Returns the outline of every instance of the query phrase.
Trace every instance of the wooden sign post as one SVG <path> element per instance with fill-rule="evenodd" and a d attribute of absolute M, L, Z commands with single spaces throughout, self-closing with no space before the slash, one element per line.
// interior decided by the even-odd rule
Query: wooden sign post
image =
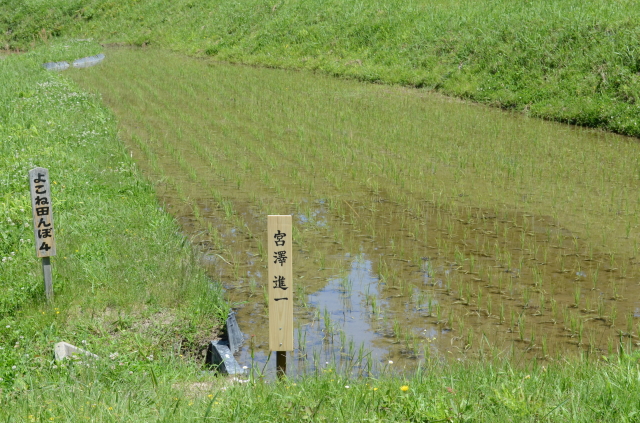
<path fill-rule="evenodd" d="M 286 372 L 286 351 L 293 351 L 293 291 L 292 258 L 292 217 L 288 215 L 268 215 L 268 254 L 269 264 L 268 268 L 269 304 L 269 341 L 270 351 L 276 351 L 276 365 L 278 377 L 282 377 Z"/>
<path fill-rule="evenodd" d="M 47 169 L 38 167 L 33 169 L 29 173 L 29 178 L 34 226 L 35 246 L 37 257 L 42 258 L 42 263 L 46 298 L 49 303 L 53 300 L 53 287 L 50 257 L 56 254 L 54 231 L 49 174 Z"/>

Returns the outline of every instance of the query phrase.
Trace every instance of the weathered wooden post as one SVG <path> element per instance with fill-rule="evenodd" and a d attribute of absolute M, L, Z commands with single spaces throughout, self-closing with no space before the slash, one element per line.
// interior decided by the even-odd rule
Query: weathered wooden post
<path fill-rule="evenodd" d="M 53 284 L 50 257 L 56 254 L 53 217 L 51 199 L 49 176 L 48 169 L 39 167 L 32 169 L 29 173 L 29 177 L 34 227 L 35 245 L 36 253 L 37 257 L 42 258 L 42 264 L 46 298 L 48 303 L 53 301 Z"/>
<path fill-rule="evenodd" d="M 293 351 L 293 292 L 292 259 L 292 217 L 288 215 L 268 215 L 268 252 L 269 264 L 268 268 L 269 300 L 269 341 L 270 351 L 276 351 L 276 366 L 278 378 L 283 377 L 286 373 L 286 351 Z"/>

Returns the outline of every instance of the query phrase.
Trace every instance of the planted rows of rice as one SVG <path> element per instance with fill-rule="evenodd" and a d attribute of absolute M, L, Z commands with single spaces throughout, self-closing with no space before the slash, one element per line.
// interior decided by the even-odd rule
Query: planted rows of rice
<path fill-rule="evenodd" d="M 267 214 L 294 214 L 297 324 L 320 327 L 327 343 L 347 349 L 348 335 L 328 312 L 312 307 L 307 298 L 338 277 L 343 299 L 351 294 L 349 270 L 356 259 L 371 264 L 371 289 L 360 296 L 371 330 L 379 335 L 376 346 L 389 349 L 388 358 L 412 360 L 432 354 L 526 354 L 549 360 L 569 351 L 599 354 L 639 341 L 640 329 L 636 315 L 638 284 L 638 234 L 640 203 L 640 147 L 636 140 L 524 118 L 435 96 L 430 92 L 336 80 L 311 74 L 233 66 L 156 51 L 118 49 L 110 51 L 106 66 L 72 74 L 85 88 L 99 90 L 120 121 L 121 135 L 169 209 L 203 249 L 211 274 L 226 282 L 232 301 L 247 301 L 239 313 L 244 332 L 255 335 L 253 347 L 266 348 L 264 297 L 267 261 L 264 235 Z M 299 352 L 305 351 L 304 335 L 299 335 Z"/>

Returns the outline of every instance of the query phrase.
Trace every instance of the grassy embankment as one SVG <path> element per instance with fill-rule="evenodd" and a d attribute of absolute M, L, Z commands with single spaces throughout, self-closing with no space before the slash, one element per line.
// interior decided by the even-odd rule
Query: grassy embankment
<path fill-rule="evenodd" d="M 152 44 L 196 55 L 208 55 L 221 60 L 287 68 L 308 69 L 370 81 L 433 88 L 448 94 L 525 112 L 534 116 L 600 128 L 635 136 L 640 135 L 640 50 L 636 47 L 640 33 L 640 8 L 634 0 L 612 2 L 607 0 L 518 2 L 421 0 L 408 2 L 391 0 L 367 2 L 297 0 L 288 2 L 255 0 L 228 2 L 180 0 L 176 1 L 114 2 L 103 0 L 84 0 L 47 2 L 11 0 L 0 7 L 0 44 L 10 48 L 27 48 L 33 43 L 52 36 L 75 37 L 95 37 L 102 42 L 120 42 L 137 45 Z"/>
<path fill-rule="evenodd" d="M 227 309 L 218 283 L 212 283 L 197 264 L 188 240 L 181 235 L 175 221 L 160 208 L 149 183 L 145 181 L 118 139 L 112 114 L 94 96 L 84 93 L 62 76 L 44 71 L 40 63 L 49 60 L 70 60 L 100 51 L 96 44 L 78 43 L 69 46 L 57 45 L 51 48 L 0 59 L 1 84 L 0 127 L 0 287 L 0 415 L 3 421 L 28 421 L 31 414 L 38 421 L 59 420 L 80 421 L 62 409 L 91 407 L 72 398 L 86 380 L 91 392 L 82 397 L 101 404 L 103 395 L 116 395 L 125 388 L 144 396 L 153 383 L 149 375 L 156 371 L 158 384 L 167 377 L 167 369 L 172 368 L 171 375 L 196 373 L 200 370 L 202 346 L 216 334 Z M 47 167 L 50 171 L 58 254 L 53 260 L 55 302 L 45 306 L 40 262 L 35 258 L 27 171 L 36 166 Z M 64 340 L 87 348 L 107 360 L 96 368 L 53 363 L 53 343 Z M 67 399 L 52 406 L 53 392 Z M 90 384 L 85 372 L 93 374 Z"/>

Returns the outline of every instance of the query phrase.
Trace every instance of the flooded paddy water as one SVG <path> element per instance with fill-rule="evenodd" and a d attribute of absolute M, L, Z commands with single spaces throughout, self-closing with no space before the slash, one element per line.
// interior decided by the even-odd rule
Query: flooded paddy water
<path fill-rule="evenodd" d="M 598 357 L 623 347 L 636 348 L 640 339 L 640 271 L 638 253 L 640 214 L 640 143 L 634 139 L 542 121 L 445 98 L 423 90 L 367 84 L 307 73 L 229 65 L 152 50 L 118 49 L 108 51 L 104 66 L 69 73 L 83 88 L 100 93 L 119 121 L 120 134 L 142 171 L 155 185 L 159 199 L 202 253 L 202 262 L 213 279 L 223 282 L 247 339 L 238 361 L 262 368 L 268 356 L 266 221 L 267 214 L 293 214 L 295 298 L 294 318 L 296 347 L 289 365 L 292 372 L 314 371 L 332 363 L 354 372 L 372 372 L 390 366 L 411 369 L 424 359 L 473 359 L 493 357 L 517 360 L 551 360 L 583 353 Z"/>

